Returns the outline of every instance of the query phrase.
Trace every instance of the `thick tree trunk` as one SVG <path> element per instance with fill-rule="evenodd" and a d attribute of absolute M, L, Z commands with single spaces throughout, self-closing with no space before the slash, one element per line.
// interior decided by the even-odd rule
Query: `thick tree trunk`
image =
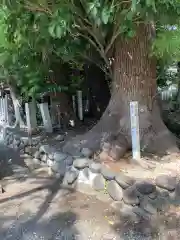
<path fill-rule="evenodd" d="M 164 124 L 162 120 L 157 100 L 156 75 L 156 60 L 149 57 L 151 36 L 151 30 L 150 26 L 141 25 L 137 30 L 136 36 L 131 40 L 127 40 L 121 37 L 116 43 L 113 69 L 114 75 L 114 80 L 112 88 L 112 95 L 108 106 L 99 123 L 89 132 L 84 135 L 76 148 L 88 147 L 95 151 L 100 149 L 113 159 L 119 160 L 127 150 L 131 148 L 131 135 L 129 107 L 130 101 L 138 101 L 139 105 L 139 120 L 140 130 L 141 150 L 156 153 L 160 153 L 165 154 L 170 151 L 177 151 L 176 141 Z M 66 145 L 64 149 L 68 149 L 70 145 Z"/>
<path fill-rule="evenodd" d="M 21 116 L 20 112 L 20 108 L 21 106 L 19 100 L 16 95 L 15 90 L 12 86 L 9 86 L 10 90 L 10 93 L 12 100 L 14 108 L 15 116 L 15 124 L 12 126 L 10 126 L 8 127 L 15 128 L 18 126 L 25 126 L 25 124 Z"/>

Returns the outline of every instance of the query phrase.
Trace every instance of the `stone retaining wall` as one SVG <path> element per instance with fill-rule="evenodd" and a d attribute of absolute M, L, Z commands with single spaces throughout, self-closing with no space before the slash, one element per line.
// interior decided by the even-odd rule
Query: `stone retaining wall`
<path fill-rule="evenodd" d="M 62 185 L 68 188 L 73 188 L 82 191 L 81 186 L 87 186 L 97 194 L 102 193 L 108 197 L 116 206 L 121 213 L 125 215 L 129 214 L 134 217 L 138 217 L 149 218 L 158 212 L 166 208 L 170 202 L 178 200 L 180 195 L 180 183 L 177 176 L 161 175 L 152 180 L 138 180 L 128 176 L 121 172 L 117 174 L 100 163 L 96 162 L 88 157 L 91 153 L 89 149 L 84 149 L 78 157 L 63 153 L 48 145 L 42 145 L 42 141 L 40 138 L 35 140 L 30 140 L 22 138 L 19 136 L 14 136 L 9 131 L 4 143 L 8 146 L 14 148 L 32 156 L 36 160 L 38 160 L 46 164 L 51 168 L 52 172 L 62 178 Z"/>

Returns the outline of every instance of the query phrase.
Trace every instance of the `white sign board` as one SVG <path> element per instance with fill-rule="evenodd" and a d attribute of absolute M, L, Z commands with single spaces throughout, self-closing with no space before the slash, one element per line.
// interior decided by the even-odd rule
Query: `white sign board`
<path fill-rule="evenodd" d="M 139 121 L 138 106 L 138 102 L 134 101 L 132 102 L 130 102 L 130 109 L 131 125 L 131 129 L 132 145 L 133 159 L 137 159 L 136 160 L 140 159 L 140 145 L 139 128 Z"/>

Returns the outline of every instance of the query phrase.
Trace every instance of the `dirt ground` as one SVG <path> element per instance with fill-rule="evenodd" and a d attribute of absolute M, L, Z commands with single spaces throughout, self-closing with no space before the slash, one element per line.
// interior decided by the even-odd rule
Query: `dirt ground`
<path fill-rule="evenodd" d="M 80 240 L 110 240 L 114 239 L 119 240 L 176 240 L 180 239 L 180 210 L 179 206 L 172 206 L 168 211 L 158 215 L 150 220 L 138 220 L 137 222 L 130 218 L 126 219 L 121 216 L 118 211 L 110 207 L 108 203 L 100 201 L 94 196 L 90 196 L 60 188 L 60 179 L 54 179 L 48 176 L 46 167 L 40 166 L 32 166 L 16 152 L 8 149 L 0 145 L 1 168 L 5 169 L 2 183 L 6 192 L 0 195 L 0 239 L 5 240 L 66 240 L 71 240 L 75 239 Z"/>

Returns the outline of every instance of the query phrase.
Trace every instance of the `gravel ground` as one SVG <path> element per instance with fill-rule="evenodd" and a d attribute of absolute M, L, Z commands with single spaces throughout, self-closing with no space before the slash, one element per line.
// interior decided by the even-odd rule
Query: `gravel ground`
<path fill-rule="evenodd" d="M 178 206 L 174 207 L 160 215 L 156 218 L 152 218 L 151 221 L 139 221 L 135 223 L 130 219 L 124 219 L 114 210 L 110 208 L 109 204 L 96 199 L 95 196 L 90 196 L 60 188 L 60 180 L 47 177 L 47 169 L 43 167 L 30 171 L 26 161 L 14 151 L 1 146 L 0 148 L 1 168 L 3 171 L 3 184 L 6 192 L 0 195 L 0 240 L 65 240 L 71 240 L 75 239 L 80 240 L 147 240 L 155 239 L 164 240 L 178 240 L 180 235 L 179 229 L 180 223 L 180 212 Z"/>

